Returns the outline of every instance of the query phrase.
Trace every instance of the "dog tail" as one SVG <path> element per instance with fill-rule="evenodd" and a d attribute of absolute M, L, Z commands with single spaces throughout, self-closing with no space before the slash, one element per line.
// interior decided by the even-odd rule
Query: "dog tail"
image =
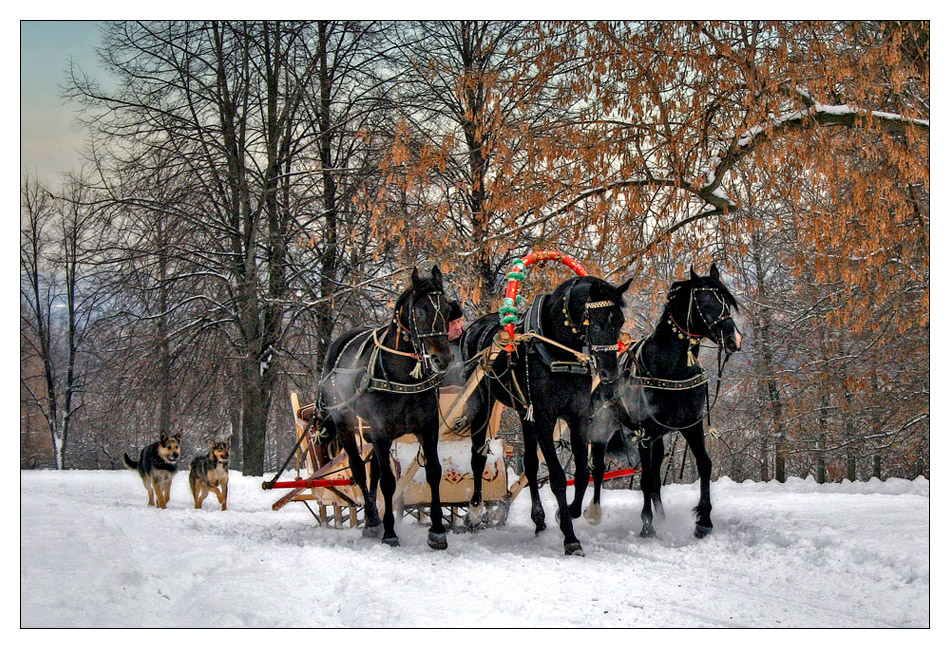
<path fill-rule="evenodd" d="M 123 453 L 123 462 L 126 467 L 133 470 L 139 470 L 139 463 L 133 460 L 129 457 L 127 453 Z"/>

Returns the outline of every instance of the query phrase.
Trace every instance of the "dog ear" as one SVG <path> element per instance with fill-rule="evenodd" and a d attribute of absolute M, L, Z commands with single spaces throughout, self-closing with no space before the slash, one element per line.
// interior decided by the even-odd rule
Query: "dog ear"
<path fill-rule="evenodd" d="M 180 442 L 180 441 L 182 437 L 182 433 L 181 432 L 174 434 L 173 439 L 174 439 Z"/>
<path fill-rule="evenodd" d="M 206 441 L 209 446 L 209 447 L 213 449 L 215 445 L 215 440 L 213 439 L 207 439 Z"/>
<path fill-rule="evenodd" d="M 167 433 L 164 429 L 160 429 L 160 441 L 164 442 L 165 441 L 169 438 Z"/>

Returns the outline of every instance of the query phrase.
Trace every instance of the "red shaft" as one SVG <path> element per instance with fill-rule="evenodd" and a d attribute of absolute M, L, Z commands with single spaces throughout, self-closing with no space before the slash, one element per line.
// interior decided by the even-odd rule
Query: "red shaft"
<path fill-rule="evenodd" d="M 607 480 L 620 477 L 630 476 L 636 473 L 638 469 L 632 468 L 618 470 L 605 473 L 603 479 Z M 566 484 L 569 486 L 575 484 L 575 479 L 569 479 Z M 589 482 L 593 482 L 594 480 L 593 476 L 591 476 Z"/>
<path fill-rule="evenodd" d="M 351 479 L 315 479 L 311 480 L 300 480 L 276 482 L 272 484 L 264 483 L 261 487 L 266 490 L 270 489 L 289 488 L 304 488 L 325 487 L 348 486 L 352 484 Z"/>

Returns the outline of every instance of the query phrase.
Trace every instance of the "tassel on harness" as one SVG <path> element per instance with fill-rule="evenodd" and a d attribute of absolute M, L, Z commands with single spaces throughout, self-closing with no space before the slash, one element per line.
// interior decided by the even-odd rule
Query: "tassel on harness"
<path fill-rule="evenodd" d="M 532 402 L 527 409 L 524 419 L 527 421 L 534 421 L 534 408 Z"/>

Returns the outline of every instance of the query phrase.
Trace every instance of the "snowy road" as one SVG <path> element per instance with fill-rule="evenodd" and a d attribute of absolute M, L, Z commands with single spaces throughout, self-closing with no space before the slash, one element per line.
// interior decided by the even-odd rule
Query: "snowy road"
<path fill-rule="evenodd" d="M 536 538 L 529 520 L 527 494 L 515 501 L 506 526 L 473 534 L 449 534 L 449 550 L 435 553 L 425 546 L 425 528 L 407 519 L 397 530 L 403 546 L 394 549 L 360 537 L 360 531 L 318 529 L 307 509 L 296 503 L 274 513 L 269 506 L 281 493 L 261 491 L 261 480 L 232 473 L 229 512 L 218 512 L 209 498 L 201 512 L 193 511 L 185 474 L 175 478 L 169 510 L 148 509 L 142 483 L 132 471 L 22 472 L 21 477 L 21 626 L 28 627 L 614 627 L 923 627 L 930 626 L 929 483 L 925 479 L 834 485 L 793 480 L 784 485 L 718 480 L 712 485 L 714 533 L 702 541 L 693 538 L 691 510 L 698 497 L 698 485 L 675 485 L 664 489 L 667 519 L 657 521 L 658 539 L 639 539 L 639 492 L 605 490 L 603 523 L 594 528 L 582 519 L 575 524 L 587 556 L 563 557 L 561 536 L 553 522 L 553 496 L 544 488 L 549 530 Z"/>

